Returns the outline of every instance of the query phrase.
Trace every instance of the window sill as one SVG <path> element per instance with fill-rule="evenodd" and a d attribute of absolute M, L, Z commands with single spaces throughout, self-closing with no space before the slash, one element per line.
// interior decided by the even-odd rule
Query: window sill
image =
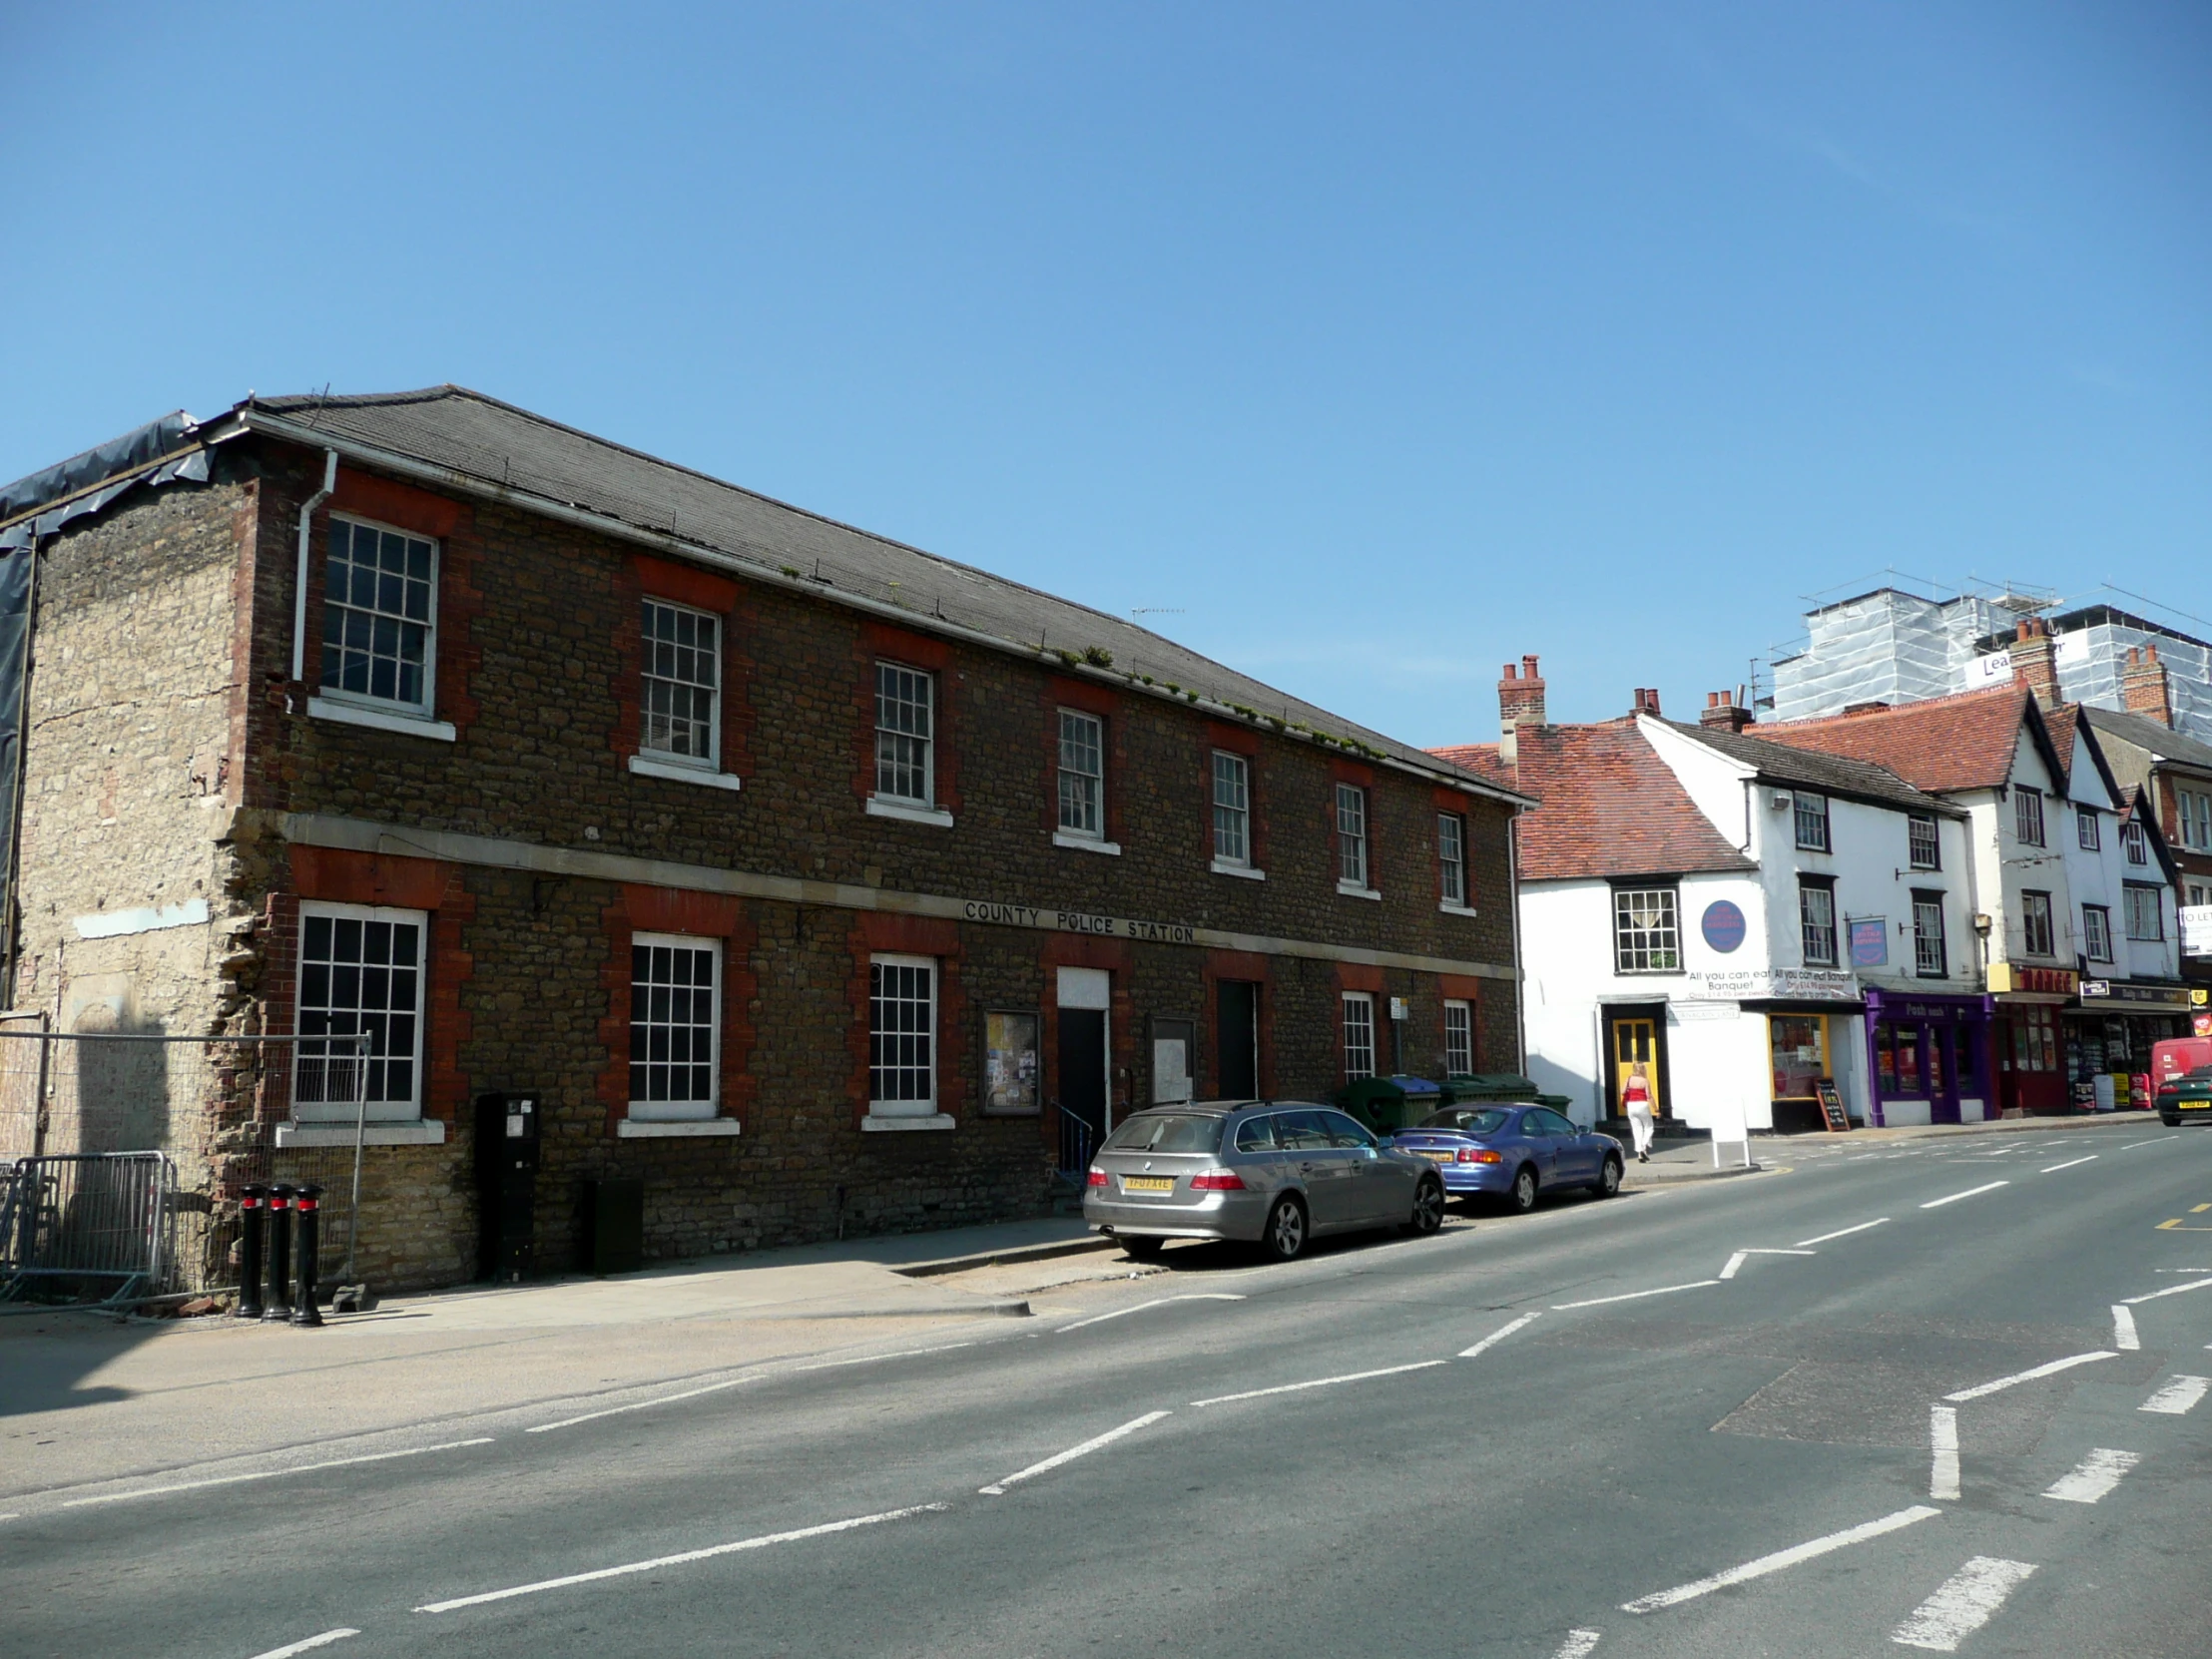
<path fill-rule="evenodd" d="M 741 781 L 738 776 L 703 767 L 696 767 L 654 759 L 643 755 L 633 754 L 628 758 L 628 770 L 635 775 L 682 782 L 733 792 L 740 791 Z"/>
<path fill-rule="evenodd" d="M 946 810 L 872 796 L 865 802 L 865 811 L 870 816 L 948 829 L 954 826 L 953 816 Z"/>
<path fill-rule="evenodd" d="M 441 1145 L 447 1140 L 447 1126 L 441 1119 L 397 1122 L 367 1122 L 360 1141 L 365 1146 Z M 276 1148 L 301 1148 L 351 1147 L 354 1143 L 354 1125 L 334 1122 L 303 1123 L 292 1120 L 276 1125 Z"/>
<path fill-rule="evenodd" d="M 735 1137 L 741 1134 L 741 1123 L 733 1118 L 715 1118 L 688 1120 L 646 1120 L 626 1118 L 617 1125 L 617 1139 Z"/>
<path fill-rule="evenodd" d="M 305 709 L 310 718 L 452 743 L 457 741 L 457 730 L 451 723 L 433 720 L 422 716 L 388 712 L 311 696 Z"/>
<path fill-rule="evenodd" d="M 955 1119 L 947 1114 L 911 1115 L 879 1115 L 872 1112 L 861 1120 L 860 1131 L 870 1133 L 917 1131 L 949 1131 L 956 1127 Z"/>
<path fill-rule="evenodd" d="M 1464 905 L 1447 902 L 1439 902 L 1439 913 L 1470 918 L 1476 917 L 1478 913 L 1476 909 Z"/>
<path fill-rule="evenodd" d="M 1380 891 L 1361 884 L 1340 879 L 1337 883 L 1337 890 L 1340 895 L 1355 897 L 1372 901 L 1380 901 L 1382 895 Z"/>
<path fill-rule="evenodd" d="M 1244 879 L 1265 881 L 1265 871 L 1251 865 L 1230 863 L 1217 859 L 1211 863 L 1211 872 Z"/>
<path fill-rule="evenodd" d="M 1122 849 L 1118 843 L 1108 840 L 1081 836 L 1064 831 L 1056 831 L 1053 836 L 1053 845 L 1119 857 Z"/>

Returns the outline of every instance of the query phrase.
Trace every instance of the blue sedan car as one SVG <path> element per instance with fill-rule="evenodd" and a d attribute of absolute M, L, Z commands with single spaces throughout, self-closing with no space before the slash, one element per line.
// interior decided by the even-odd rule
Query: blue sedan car
<path fill-rule="evenodd" d="M 1557 1111 L 1538 1105 L 1462 1105 L 1443 1109 L 1391 1137 L 1392 1149 L 1428 1159 L 1437 1165 L 1449 1195 L 1501 1199 L 1511 1211 L 1524 1212 L 1534 1208 L 1539 1191 L 1582 1188 L 1604 1198 L 1618 1192 L 1624 1168 L 1623 1148 L 1613 1137 L 1580 1129 Z"/>

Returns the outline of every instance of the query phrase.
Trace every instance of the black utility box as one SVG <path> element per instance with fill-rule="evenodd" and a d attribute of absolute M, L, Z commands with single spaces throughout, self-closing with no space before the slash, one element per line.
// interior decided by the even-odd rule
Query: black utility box
<path fill-rule="evenodd" d="M 604 1178 L 584 1182 L 582 1259 L 585 1271 L 597 1276 L 639 1271 L 643 1263 L 643 1181 L 638 1179 Z"/>
<path fill-rule="evenodd" d="M 536 1096 L 495 1092 L 477 1098 L 475 1149 L 480 1225 L 479 1279 L 510 1283 L 534 1276 L 535 1269 L 535 1186 L 540 1154 L 540 1106 Z"/>

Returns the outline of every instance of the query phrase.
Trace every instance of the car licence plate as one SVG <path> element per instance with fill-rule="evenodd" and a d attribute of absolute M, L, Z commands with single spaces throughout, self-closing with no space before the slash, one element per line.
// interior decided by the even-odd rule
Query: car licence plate
<path fill-rule="evenodd" d="M 1456 1153 L 1451 1151 L 1421 1150 L 1419 1155 L 1436 1163 L 1448 1165 L 1456 1162 Z"/>
<path fill-rule="evenodd" d="M 1152 1193 L 1169 1193 L 1174 1190 L 1175 1182 L 1172 1178 L 1125 1176 L 1120 1179 L 1124 1191 Z"/>
<path fill-rule="evenodd" d="M 2178 1103 L 2179 1109 L 2185 1111 L 2194 1111 L 2212 1110 L 2212 1100 L 2183 1100 Z"/>

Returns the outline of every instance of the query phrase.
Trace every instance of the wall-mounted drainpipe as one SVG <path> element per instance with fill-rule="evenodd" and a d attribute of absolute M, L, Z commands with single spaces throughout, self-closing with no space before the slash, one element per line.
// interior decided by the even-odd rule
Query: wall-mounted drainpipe
<path fill-rule="evenodd" d="M 302 504 L 298 520 L 294 618 L 290 678 L 295 684 L 304 679 L 304 646 L 307 623 L 307 597 L 310 551 L 310 532 L 313 513 L 334 493 L 338 456 L 334 449 L 325 449 L 325 468 L 321 487 Z"/>
<path fill-rule="evenodd" d="M 26 555 L 29 559 L 23 639 L 19 658 L 18 703 L 18 726 L 14 742 L 10 811 L 9 860 L 6 871 L 5 910 L 0 919 L 6 933 L 5 985 L 0 985 L 7 1006 L 14 1007 L 20 950 L 21 908 L 16 898 L 22 864 L 21 839 L 31 714 L 29 694 L 41 571 L 38 533 L 34 522 Z M 43 1074 L 39 1110 L 43 1114 Z M 42 1043 L 42 1072 L 46 1045 Z"/>

